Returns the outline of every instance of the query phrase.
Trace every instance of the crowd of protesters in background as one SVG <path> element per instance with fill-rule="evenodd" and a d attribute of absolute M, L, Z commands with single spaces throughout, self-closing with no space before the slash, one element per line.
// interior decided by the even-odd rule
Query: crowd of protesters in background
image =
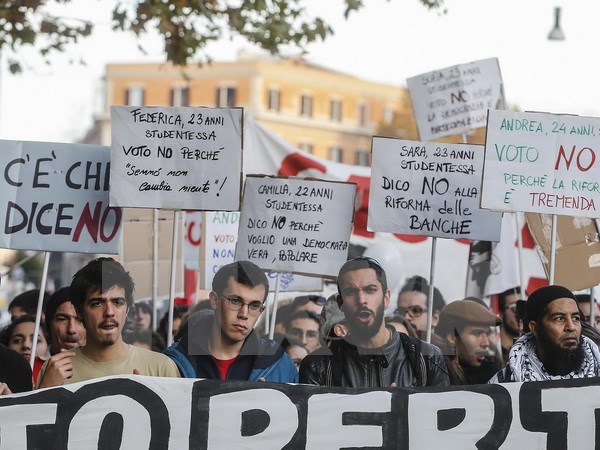
<path fill-rule="evenodd" d="M 303 383 L 352 387 L 396 387 L 468 385 L 492 382 L 527 381 L 600 376 L 600 308 L 589 294 L 576 294 L 562 286 L 545 286 L 528 295 L 515 286 L 489 298 L 444 299 L 438 287 L 431 289 L 426 279 L 416 275 L 407 277 L 399 290 L 396 310 L 387 311 L 391 296 L 384 268 L 373 258 L 359 257 L 344 263 L 337 277 L 337 292 L 327 298 L 319 293 L 305 294 L 279 302 L 272 340 L 258 330 L 269 329 L 264 317 L 270 285 L 262 270 L 248 261 L 238 261 L 222 267 L 215 275 L 209 297 L 190 306 L 185 299 L 176 299 L 172 322 L 171 347 L 169 343 L 169 311 L 156 320 L 152 302 L 134 300 L 134 282 L 121 264 L 111 258 L 99 258 L 86 265 L 74 276 L 71 285 L 43 294 L 39 331 L 35 333 L 39 289 L 19 293 L 8 305 L 11 321 L 0 332 L 0 394 L 16 393 L 117 374 Z M 425 342 L 429 329 L 432 342 Z M 37 333 L 35 356 L 33 341 Z"/>

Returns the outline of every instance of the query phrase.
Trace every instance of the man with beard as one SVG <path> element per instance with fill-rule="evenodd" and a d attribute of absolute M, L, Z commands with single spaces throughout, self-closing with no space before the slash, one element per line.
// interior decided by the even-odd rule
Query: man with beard
<path fill-rule="evenodd" d="M 581 315 L 574 294 L 567 288 L 555 285 L 540 288 L 531 294 L 527 301 L 527 318 L 530 331 L 518 339 L 510 350 L 507 366 L 491 379 L 490 383 L 513 381 L 535 381 L 595 377 L 600 376 L 600 352 L 596 344 L 582 334 Z"/>
<path fill-rule="evenodd" d="M 366 257 L 359 257 L 348 261 L 341 267 L 337 279 L 338 291 L 337 302 L 345 316 L 348 332 L 344 339 L 333 341 L 328 349 L 322 348 L 304 358 L 300 368 L 300 383 L 328 386 L 363 387 L 382 387 L 445 386 L 449 384 L 448 372 L 440 350 L 436 347 L 398 332 L 392 326 L 386 327 L 384 320 L 384 310 L 388 306 L 390 298 L 385 271 L 376 260 Z"/>
<path fill-rule="evenodd" d="M 71 301 L 78 315 L 82 320 L 87 333 L 86 342 L 84 346 L 56 354 L 45 363 L 38 379 L 38 387 L 47 387 L 78 382 L 109 375 L 132 374 L 179 377 L 177 366 L 165 355 L 136 347 L 125 343 L 122 338 L 122 330 L 126 322 L 127 313 L 133 304 L 134 281 L 122 265 L 113 259 L 101 257 L 90 262 L 76 273 L 70 286 Z"/>

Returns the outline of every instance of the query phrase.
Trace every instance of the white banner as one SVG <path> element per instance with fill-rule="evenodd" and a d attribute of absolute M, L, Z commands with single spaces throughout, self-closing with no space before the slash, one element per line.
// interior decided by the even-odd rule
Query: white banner
<path fill-rule="evenodd" d="M 109 181 L 110 153 L 107 147 L 77 144 L 16 141 L 0 141 L 0 165 L 3 169 L 0 190 L 0 222 L 4 229 L 0 236 L 0 247 L 14 249 L 93 253 L 118 253 L 122 216 L 121 208 L 109 208 Z"/>
<path fill-rule="evenodd" d="M 356 189 L 356 184 L 296 178 L 281 178 L 261 176 L 247 176 L 245 183 L 238 242 L 236 248 L 236 260 L 247 259 L 264 269 L 280 272 L 288 272 L 330 276 L 336 276 L 339 269 L 347 258 L 349 240 L 352 227 Z"/>
<path fill-rule="evenodd" d="M 111 205 L 133 207 L 202 210 L 238 210 L 241 178 L 243 109 L 238 108 L 168 107 L 148 107 L 112 106 L 111 111 L 112 140 L 111 151 L 111 180 L 110 199 Z"/>
<path fill-rule="evenodd" d="M 600 162 L 597 157 L 600 152 L 600 119 L 596 118 L 540 113 L 519 113 L 508 111 L 490 111 L 487 130 L 481 207 L 501 211 L 521 211 L 595 218 L 600 218 Z"/>
<path fill-rule="evenodd" d="M 0 441 L 6 449 L 45 448 L 79 448 L 220 449 L 251 448 L 336 449 L 343 448 L 424 449 L 442 448 L 447 449 L 532 449 L 549 448 L 588 449 L 597 448 L 599 432 L 595 413 L 600 407 L 600 387 L 595 379 L 591 379 L 414 389 L 402 388 L 382 389 L 326 387 L 277 383 L 121 376 L 100 378 L 88 382 L 0 397 Z"/>
<path fill-rule="evenodd" d="M 445 136 L 464 133 L 476 128 L 485 128 L 487 109 L 504 108 L 502 81 L 497 58 L 491 58 L 436 70 L 413 77 L 407 79 L 407 84 L 412 100 L 413 108 L 419 131 L 420 139 L 424 141 L 437 139 Z"/>
<path fill-rule="evenodd" d="M 484 153 L 483 146 L 464 144 L 445 144 L 402 140 L 374 136 L 372 142 L 372 167 L 369 204 L 368 229 L 376 231 L 410 234 L 446 238 L 463 238 L 475 240 L 500 241 L 502 214 L 479 209 L 480 190 Z"/>

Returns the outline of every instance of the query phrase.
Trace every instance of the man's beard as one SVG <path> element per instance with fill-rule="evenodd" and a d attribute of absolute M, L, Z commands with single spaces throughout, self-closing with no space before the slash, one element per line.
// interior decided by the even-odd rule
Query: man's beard
<path fill-rule="evenodd" d="M 357 314 L 351 316 L 347 316 L 347 322 L 351 335 L 354 340 L 359 342 L 368 340 L 374 337 L 380 329 L 384 319 L 384 306 L 382 301 L 375 311 L 369 310 L 373 315 L 374 320 L 372 324 L 366 324 L 359 321 L 357 316 L 358 312 L 363 311 L 364 308 L 357 311 Z"/>
<path fill-rule="evenodd" d="M 547 361 L 543 361 L 544 368 L 548 374 L 562 376 L 566 375 L 580 368 L 584 359 L 583 339 L 581 336 L 578 346 L 573 349 L 566 349 L 554 344 L 546 331 L 543 327 L 538 327 L 537 345 L 541 348 Z"/>
<path fill-rule="evenodd" d="M 503 321 L 503 326 L 506 333 L 511 336 L 516 338 L 519 337 L 520 333 L 518 329 L 514 327 L 506 321 Z"/>

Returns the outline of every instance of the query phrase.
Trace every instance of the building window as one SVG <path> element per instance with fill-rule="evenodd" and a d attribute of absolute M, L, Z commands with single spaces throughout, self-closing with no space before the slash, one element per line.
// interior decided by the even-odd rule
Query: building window
<path fill-rule="evenodd" d="M 337 122 L 341 122 L 342 116 L 342 104 L 341 100 L 336 99 L 332 99 L 330 102 L 330 119 L 333 121 Z"/>
<path fill-rule="evenodd" d="M 389 105 L 385 105 L 384 107 L 383 116 L 383 120 L 385 124 L 391 124 L 393 120 L 394 116 L 394 111 L 393 107 Z"/>
<path fill-rule="evenodd" d="M 364 127 L 368 125 L 368 105 L 365 101 L 359 105 L 358 113 L 359 125 Z"/>
<path fill-rule="evenodd" d="M 360 149 L 356 151 L 355 156 L 355 164 L 361 166 L 370 166 L 370 152 L 367 150 Z"/>
<path fill-rule="evenodd" d="M 308 142 L 301 142 L 298 147 L 299 147 L 299 149 L 309 153 L 312 153 L 313 151 L 313 144 Z"/>
<path fill-rule="evenodd" d="M 125 101 L 127 105 L 132 106 L 143 106 L 145 98 L 145 92 L 143 87 L 139 86 L 134 86 L 126 89 L 125 97 Z"/>
<path fill-rule="evenodd" d="M 189 91 L 188 87 L 175 87 L 171 89 L 171 95 L 170 102 L 171 106 L 189 106 Z"/>
<path fill-rule="evenodd" d="M 337 146 L 333 146 L 329 148 L 329 158 L 331 161 L 338 162 L 342 162 L 343 160 L 343 151 L 341 147 Z"/>
<path fill-rule="evenodd" d="M 218 87 L 216 93 L 216 107 L 231 107 L 235 106 L 236 102 L 236 88 L 232 87 Z"/>
<path fill-rule="evenodd" d="M 301 98 L 301 104 L 300 115 L 304 117 L 312 117 L 312 96 L 308 95 L 302 95 Z"/>
<path fill-rule="evenodd" d="M 279 112 L 280 110 L 280 93 L 279 89 L 274 88 L 270 88 L 268 91 L 268 104 L 267 106 L 269 111 Z"/>

